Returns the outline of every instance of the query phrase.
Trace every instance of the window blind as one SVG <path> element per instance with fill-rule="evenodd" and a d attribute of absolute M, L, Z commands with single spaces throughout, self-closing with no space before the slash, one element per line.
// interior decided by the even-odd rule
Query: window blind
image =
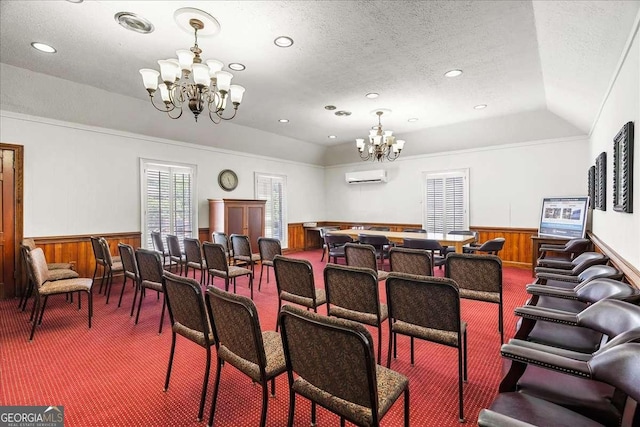
<path fill-rule="evenodd" d="M 286 216 L 286 201 L 285 199 L 286 177 L 281 176 L 256 173 L 255 178 L 255 183 L 256 199 L 266 200 L 265 211 L 265 236 L 278 239 L 280 240 L 282 247 L 287 247 L 287 241 L 286 229 L 287 225 Z"/>
<path fill-rule="evenodd" d="M 425 228 L 428 232 L 441 233 L 447 233 L 453 230 L 463 230 L 468 228 L 468 212 L 467 205 L 468 201 L 467 188 L 467 175 L 466 171 L 448 171 L 450 172 L 426 173 L 424 207 Z"/>

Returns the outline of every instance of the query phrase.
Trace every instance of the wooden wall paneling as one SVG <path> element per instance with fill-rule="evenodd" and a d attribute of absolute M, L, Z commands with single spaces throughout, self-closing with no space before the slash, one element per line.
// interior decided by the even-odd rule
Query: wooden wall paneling
<path fill-rule="evenodd" d="M 200 228 L 198 231 L 198 238 L 200 241 L 202 243 L 206 241 L 212 242 L 211 241 L 211 233 L 209 233 L 209 228 Z"/>
<path fill-rule="evenodd" d="M 305 230 L 302 223 L 288 223 L 288 251 L 300 251 L 304 250 L 305 246 Z"/>
<path fill-rule="evenodd" d="M 627 282 L 640 289 L 640 270 L 632 265 L 612 248 L 605 243 L 596 235 L 591 232 L 586 233 L 593 243 L 596 250 L 604 254 L 610 258 L 610 263 L 624 274 Z"/>
<path fill-rule="evenodd" d="M 520 268 L 531 268 L 531 262 L 532 251 L 531 240 L 531 236 L 537 235 L 538 230 L 531 228 L 510 228 L 473 226 L 469 229 L 479 232 L 478 242 L 481 243 L 496 238 L 501 237 L 505 238 L 505 244 L 503 249 L 499 254 L 505 266 Z"/>

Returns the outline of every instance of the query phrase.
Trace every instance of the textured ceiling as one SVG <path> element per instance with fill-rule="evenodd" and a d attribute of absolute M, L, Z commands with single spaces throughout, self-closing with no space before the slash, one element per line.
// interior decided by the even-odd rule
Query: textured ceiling
<path fill-rule="evenodd" d="M 216 16 L 222 27 L 218 36 L 199 39 L 203 58 L 243 63 L 247 70 L 234 73 L 234 82 L 247 87 L 245 98 L 233 123 L 316 144 L 327 145 L 351 142 L 357 137 L 363 137 L 376 118 L 369 113 L 376 108 L 392 108 L 392 116 L 383 117 L 383 126 L 401 135 L 458 123 L 497 118 L 547 109 L 585 134 L 589 131 L 633 25 L 640 1 L 562 1 L 550 2 L 510 1 L 227 1 L 223 2 L 133 1 L 85 1 L 79 4 L 61 0 L 33 1 L 3 0 L 0 4 L 0 62 L 141 100 L 148 99 L 138 72 L 139 68 L 157 68 L 157 60 L 175 56 L 175 50 L 192 46 L 193 37 L 179 29 L 173 19 L 173 12 L 180 7 L 196 7 Z M 145 35 L 122 29 L 112 17 L 121 10 L 143 15 L 155 25 L 155 32 Z M 45 116 L 60 106 L 59 99 L 44 99 L 28 112 Z M 59 53 L 47 56 L 28 47 L 33 40 L 55 45 Z M 272 44 L 275 37 L 288 34 L 296 43 L 285 50 Z M 338 117 L 322 108 L 329 103 L 353 113 L 348 117 Z M 465 71 L 461 77 L 450 79 L 442 74 L 455 67 Z M 191 126 L 191 117 L 181 117 L 176 126 Z M 369 91 L 381 93 L 375 101 L 364 97 Z M 473 105 L 489 104 L 485 110 L 474 110 Z M 80 110 L 76 120 L 100 124 L 83 118 Z M 203 119 L 199 126 L 216 127 Z M 280 118 L 290 119 L 288 124 L 277 123 Z M 406 120 L 413 117 L 420 119 L 412 124 Z"/>

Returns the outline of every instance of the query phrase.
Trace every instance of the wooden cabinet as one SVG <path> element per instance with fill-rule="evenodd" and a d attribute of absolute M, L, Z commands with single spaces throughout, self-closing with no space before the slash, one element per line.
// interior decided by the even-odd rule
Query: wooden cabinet
<path fill-rule="evenodd" d="M 209 230 L 211 234 L 213 231 L 224 232 L 229 236 L 233 234 L 249 235 L 252 252 L 258 253 L 258 238 L 264 236 L 265 228 L 265 208 L 266 200 L 223 199 L 209 199 Z"/>

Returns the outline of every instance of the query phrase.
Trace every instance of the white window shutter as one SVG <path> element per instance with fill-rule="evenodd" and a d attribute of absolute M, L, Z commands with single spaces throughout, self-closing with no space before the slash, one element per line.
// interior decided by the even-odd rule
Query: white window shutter
<path fill-rule="evenodd" d="M 283 247 L 287 247 L 287 238 L 286 229 L 287 225 L 286 216 L 286 177 L 284 176 L 256 173 L 255 176 L 255 186 L 256 198 L 266 200 L 265 211 L 265 236 L 268 237 L 279 239 Z"/>
<path fill-rule="evenodd" d="M 467 206 L 468 201 L 467 170 L 461 170 L 459 171 L 452 171 L 432 173 L 427 173 L 425 177 L 424 220 L 424 227 L 428 232 L 439 233 L 447 233 L 453 230 L 461 230 L 468 229 L 468 210 Z"/>

